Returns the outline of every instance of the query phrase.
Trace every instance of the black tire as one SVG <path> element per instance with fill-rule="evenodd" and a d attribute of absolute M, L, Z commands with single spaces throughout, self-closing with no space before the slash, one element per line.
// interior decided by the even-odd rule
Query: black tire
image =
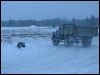
<path fill-rule="evenodd" d="M 90 47 L 91 45 L 91 41 L 87 41 L 87 39 L 82 39 L 82 46 L 85 47 Z"/>
<path fill-rule="evenodd" d="M 87 41 L 87 46 L 90 47 L 91 45 L 91 41 Z"/>
<path fill-rule="evenodd" d="M 72 47 L 73 45 L 73 41 L 69 41 L 67 38 L 64 43 L 66 47 Z"/>
<path fill-rule="evenodd" d="M 20 49 L 22 46 L 24 48 L 25 47 L 25 43 L 23 42 L 18 42 L 17 47 L 18 48 Z"/>
<path fill-rule="evenodd" d="M 52 38 L 52 42 L 54 46 L 57 46 L 59 44 L 59 40 L 55 39 L 57 38 Z"/>

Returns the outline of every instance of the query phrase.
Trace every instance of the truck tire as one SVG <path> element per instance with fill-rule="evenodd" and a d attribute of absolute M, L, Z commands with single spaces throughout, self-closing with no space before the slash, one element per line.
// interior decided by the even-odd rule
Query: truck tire
<path fill-rule="evenodd" d="M 64 43 L 66 47 L 72 47 L 73 45 L 73 41 L 69 41 L 67 38 Z"/>
<path fill-rule="evenodd" d="M 91 46 L 91 41 L 87 41 L 87 39 L 82 39 L 82 45 L 83 47 L 87 47 Z"/>
<path fill-rule="evenodd" d="M 52 38 L 52 42 L 54 46 L 57 46 L 59 44 L 59 40 L 55 39 L 57 38 Z"/>

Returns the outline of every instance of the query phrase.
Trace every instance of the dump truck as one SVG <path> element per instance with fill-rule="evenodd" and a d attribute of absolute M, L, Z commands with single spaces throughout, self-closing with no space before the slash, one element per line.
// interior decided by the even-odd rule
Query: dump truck
<path fill-rule="evenodd" d="M 61 24 L 58 29 L 57 31 L 56 29 L 56 31 L 52 33 L 52 39 L 51 37 L 53 45 L 57 46 L 59 43 L 60 42 L 64 42 L 64 43 L 66 47 L 73 46 L 73 43 L 80 44 L 78 43 L 82 43 L 83 48 L 84 47 L 88 47 L 91 46 L 92 39 L 93 37 L 97 37 L 98 35 L 98 27 L 94 26 L 78 26 L 74 24 Z"/>

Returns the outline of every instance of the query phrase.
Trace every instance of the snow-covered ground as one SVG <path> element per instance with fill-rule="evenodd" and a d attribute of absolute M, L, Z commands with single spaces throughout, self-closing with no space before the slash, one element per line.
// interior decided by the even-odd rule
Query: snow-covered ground
<path fill-rule="evenodd" d="M 21 37 L 33 36 L 37 35 L 42 36 L 48 36 L 46 35 L 51 36 L 52 34 L 52 32 L 57 30 L 59 28 L 45 27 L 36 27 L 32 26 L 30 27 L 1 27 L 1 36 L 23 36 Z"/>
<path fill-rule="evenodd" d="M 57 46 L 53 46 L 52 42 L 50 38 L 50 37 L 43 38 L 41 37 L 36 37 L 34 36 L 33 38 L 25 37 L 27 38 L 12 37 L 12 42 L 11 46 L 9 43 L 4 43 L 4 37 L 3 40 L 1 43 L 1 73 L 4 74 L 38 74 L 99 74 L 99 37 L 97 37 L 93 38 L 91 47 L 87 48 L 83 48 L 81 44 L 81 43 L 77 45 L 78 44 L 73 44 L 75 45 L 71 48 L 66 48 L 63 43 L 63 42 L 61 43 Z M 25 48 L 18 49 L 17 47 L 17 43 L 20 41 L 24 41 L 26 46 Z"/>

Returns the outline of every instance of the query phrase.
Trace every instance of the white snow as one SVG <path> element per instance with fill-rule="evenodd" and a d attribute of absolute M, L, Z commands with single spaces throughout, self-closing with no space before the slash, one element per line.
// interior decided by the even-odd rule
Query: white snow
<path fill-rule="evenodd" d="M 99 37 L 97 37 L 93 38 L 91 47 L 87 48 L 83 48 L 81 44 L 81 43 L 77 45 L 78 44 L 73 44 L 75 45 L 71 48 L 66 48 L 63 43 L 63 42 L 61 43 L 57 46 L 53 46 L 52 42 L 50 38 L 50 37 L 43 38 L 39 37 L 27 38 L 29 37 L 24 38 L 12 37 L 13 44 L 10 45 L 9 43 L 4 43 L 4 41 L 2 41 L 1 44 L 1 73 L 4 74 L 99 74 Z M 16 46 L 19 41 L 24 41 L 26 46 L 25 48 L 18 49 Z M 4 38 L 2 39 L 4 40 Z"/>

